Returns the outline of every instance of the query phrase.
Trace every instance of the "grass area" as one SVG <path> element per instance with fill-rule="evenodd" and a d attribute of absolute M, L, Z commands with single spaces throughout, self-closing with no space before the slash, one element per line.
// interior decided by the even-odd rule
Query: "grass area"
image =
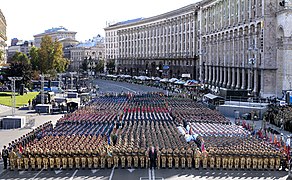
<path fill-rule="evenodd" d="M 23 95 L 23 96 L 16 94 L 16 107 L 20 107 L 24 105 L 28 104 L 29 98 L 32 102 L 32 100 L 38 93 L 39 95 L 39 92 L 28 92 L 28 93 Z M 8 106 L 12 107 L 10 106 L 12 106 L 12 102 L 11 93 L 9 92 L 1 92 L 0 95 L 0 104 Z"/>

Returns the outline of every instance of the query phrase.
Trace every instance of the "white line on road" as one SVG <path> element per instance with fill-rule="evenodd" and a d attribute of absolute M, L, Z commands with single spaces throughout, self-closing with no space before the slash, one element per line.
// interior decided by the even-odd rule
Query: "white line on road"
<path fill-rule="evenodd" d="M 113 86 L 115 86 L 123 88 L 133 92 L 135 93 L 137 92 L 129 88 L 122 86 L 113 84 Z"/>
<path fill-rule="evenodd" d="M 45 168 L 42 168 L 32 179 L 32 180 L 36 178 L 43 170 Z"/>
<path fill-rule="evenodd" d="M 78 169 L 76 169 L 72 176 L 71 175 L 70 180 L 73 180 L 74 177 L 78 171 Z"/>
<path fill-rule="evenodd" d="M 149 167 L 149 180 L 151 180 L 151 171 Z"/>
<path fill-rule="evenodd" d="M 152 180 L 155 180 L 155 171 L 154 173 L 155 169 L 153 167 L 152 172 Z"/>
<path fill-rule="evenodd" d="M 115 166 L 113 166 L 109 179 L 110 180 L 112 180 L 114 172 Z"/>

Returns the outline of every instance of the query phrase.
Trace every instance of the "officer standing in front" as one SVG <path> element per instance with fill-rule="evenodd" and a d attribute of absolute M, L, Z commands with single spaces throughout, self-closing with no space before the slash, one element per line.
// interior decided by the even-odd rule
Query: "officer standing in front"
<path fill-rule="evenodd" d="M 4 148 L 2 151 L 2 156 L 4 164 L 4 169 L 7 169 L 7 162 L 9 153 L 7 148 L 6 147 L 5 145 Z"/>

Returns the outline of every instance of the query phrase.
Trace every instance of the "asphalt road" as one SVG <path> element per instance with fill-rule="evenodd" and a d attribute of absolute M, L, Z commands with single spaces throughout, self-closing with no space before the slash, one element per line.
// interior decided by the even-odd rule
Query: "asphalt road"
<path fill-rule="evenodd" d="M 287 179 L 288 173 L 285 171 L 259 171 L 221 170 L 214 170 L 206 169 L 208 170 L 199 169 L 201 170 L 193 169 L 161 169 L 157 170 L 143 169 L 123 169 L 119 168 L 103 169 L 80 169 L 66 170 L 60 169 L 56 170 L 22 171 L 17 171 L 3 170 L 3 161 L 0 159 L 0 180 L 6 180 L 10 179 L 17 180 L 58 180 L 95 180 L 97 179 L 104 180 L 160 180 L 164 179 L 171 180 L 178 180 L 205 179 L 210 180 L 215 179 L 226 180 L 236 179 L 243 180 L 254 179 L 258 180 L 265 179 L 276 180 Z M 94 84 L 98 84 L 100 88 L 100 92 L 110 92 L 114 93 L 127 92 L 149 92 L 156 91 L 165 92 L 164 90 L 140 85 L 121 82 L 101 80 L 99 79 L 94 81 Z M 0 130 L 0 144 L 1 146 L 32 130 L 30 129 L 16 129 L 14 130 Z M 35 127 L 50 120 L 55 122 L 63 115 L 40 115 L 32 114 L 36 121 Z M 17 113 L 22 114 L 28 114 L 32 112 L 19 110 Z"/>

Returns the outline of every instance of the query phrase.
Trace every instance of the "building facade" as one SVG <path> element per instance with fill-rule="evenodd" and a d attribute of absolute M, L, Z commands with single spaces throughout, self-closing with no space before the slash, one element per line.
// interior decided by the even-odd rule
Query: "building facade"
<path fill-rule="evenodd" d="M 245 90 L 254 95 L 263 97 L 272 96 L 281 97 L 283 90 L 291 90 L 292 74 L 292 36 L 292 4 L 291 0 L 286 0 L 283 7 L 280 0 L 202 0 L 202 1 L 173 11 L 156 16 L 131 22 L 123 22 L 105 27 L 106 39 L 106 61 L 116 61 L 117 73 L 144 74 L 152 76 L 159 75 L 170 77 L 179 77 L 189 73 L 191 77 L 212 87 L 226 88 L 232 90 Z"/>
<path fill-rule="evenodd" d="M 29 55 L 30 49 L 34 46 L 32 41 L 28 41 L 18 40 L 17 38 L 13 38 L 11 41 L 11 46 L 8 46 L 7 51 L 7 61 L 9 62 L 13 56 L 16 52 L 21 52 L 27 55 L 28 57 Z"/>
<path fill-rule="evenodd" d="M 75 36 L 77 32 L 71 31 L 61 26 L 60 27 L 48 29 L 43 33 L 42 33 L 35 35 L 34 36 L 34 40 L 35 46 L 39 48 L 41 43 L 41 39 L 45 36 L 47 35 L 51 37 L 52 37 L 53 41 L 56 40 L 60 41 L 62 43 L 63 47 L 64 48 L 71 45 L 75 45 L 79 43 L 78 42 L 75 38 Z"/>
<path fill-rule="evenodd" d="M 5 49 L 7 45 L 6 43 L 7 39 L 6 31 L 7 27 L 5 16 L 3 14 L 1 10 L 0 11 L 0 65 L 6 63 L 6 51 Z"/>
<path fill-rule="evenodd" d="M 99 35 L 95 37 L 94 38 L 79 44 L 74 47 L 70 47 L 70 63 L 69 70 L 72 71 L 79 72 L 83 72 L 84 70 L 83 64 L 85 60 L 86 62 L 87 60 L 87 71 L 89 75 L 93 75 L 95 74 L 95 70 L 94 70 L 99 61 L 104 60 L 105 53 L 104 38 Z"/>

